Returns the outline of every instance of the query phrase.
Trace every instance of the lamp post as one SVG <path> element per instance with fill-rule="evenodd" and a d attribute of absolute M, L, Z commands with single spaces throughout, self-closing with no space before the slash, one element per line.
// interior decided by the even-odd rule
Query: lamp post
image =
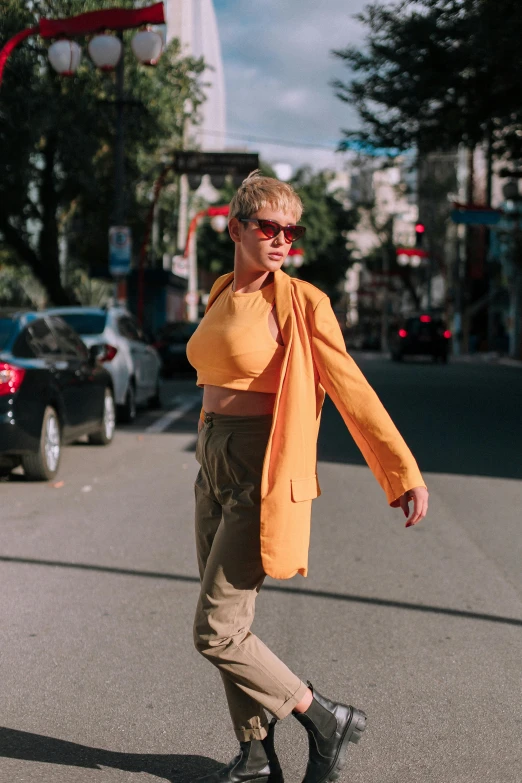
<path fill-rule="evenodd" d="M 38 25 L 19 32 L 7 42 L 0 52 L 0 85 L 9 54 L 25 39 L 36 34 L 45 39 L 55 39 L 48 49 L 49 62 L 56 72 L 64 76 L 74 76 L 81 59 L 81 49 L 74 37 L 95 34 L 88 46 L 89 55 L 96 66 L 105 71 L 116 70 L 116 117 L 114 159 L 114 198 L 113 225 L 109 233 L 109 264 L 112 276 L 123 282 L 130 269 L 131 254 L 130 231 L 123 225 L 125 221 L 125 199 L 124 195 L 125 173 L 124 128 L 125 119 L 123 37 L 123 30 L 165 23 L 163 2 L 146 7 L 135 9 L 112 8 L 84 13 L 63 19 L 40 19 Z M 145 65 L 155 65 L 162 53 L 163 43 L 161 34 L 147 28 L 137 33 L 131 43 L 131 47 L 138 60 Z M 111 241 L 112 236 L 127 238 L 116 246 Z M 106 34 L 108 30 L 117 32 L 117 36 Z"/>
<path fill-rule="evenodd" d="M 205 217 L 209 217 L 214 220 L 214 229 L 218 231 L 223 230 L 228 223 L 227 218 L 229 211 L 229 205 L 214 207 L 210 207 L 197 213 L 192 219 L 189 225 L 183 257 L 188 259 L 188 289 L 186 297 L 188 308 L 188 320 L 195 323 L 198 319 L 198 303 L 199 299 L 198 286 L 197 254 L 196 235 L 197 226 L 200 220 Z M 226 224 L 221 220 L 216 224 L 217 218 L 224 218 Z"/>

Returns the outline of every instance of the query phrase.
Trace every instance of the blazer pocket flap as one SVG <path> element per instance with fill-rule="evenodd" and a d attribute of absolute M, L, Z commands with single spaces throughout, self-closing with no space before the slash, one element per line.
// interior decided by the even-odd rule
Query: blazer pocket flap
<path fill-rule="evenodd" d="M 291 491 L 292 501 L 297 502 L 314 499 L 319 496 L 320 492 L 316 475 L 304 478 L 291 479 Z"/>

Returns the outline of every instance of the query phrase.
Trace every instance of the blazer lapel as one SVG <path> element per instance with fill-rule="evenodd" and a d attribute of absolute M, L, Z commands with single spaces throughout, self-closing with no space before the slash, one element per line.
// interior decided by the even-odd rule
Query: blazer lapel
<path fill-rule="evenodd" d="M 292 308 L 291 279 L 284 271 L 279 270 L 274 273 L 274 288 L 276 311 L 280 329 L 282 334 L 284 345 L 288 348 L 291 342 L 293 331 L 293 315 Z"/>

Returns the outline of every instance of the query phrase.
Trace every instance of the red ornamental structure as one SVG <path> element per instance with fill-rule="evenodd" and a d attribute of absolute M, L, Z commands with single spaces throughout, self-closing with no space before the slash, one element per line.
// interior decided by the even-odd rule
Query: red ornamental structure
<path fill-rule="evenodd" d="M 141 27 L 150 24 L 164 24 L 165 20 L 163 3 L 159 2 L 147 7 L 136 9 L 129 9 L 113 8 L 97 11 L 88 12 L 64 19 L 40 19 L 38 25 L 19 32 L 6 43 L 0 52 L 0 86 L 2 81 L 3 73 L 7 60 L 12 52 L 23 40 L 34 35 L 39 35 L 45 39 L 57 39 L 98 33 L 105 30 L 119 31 Z"/>

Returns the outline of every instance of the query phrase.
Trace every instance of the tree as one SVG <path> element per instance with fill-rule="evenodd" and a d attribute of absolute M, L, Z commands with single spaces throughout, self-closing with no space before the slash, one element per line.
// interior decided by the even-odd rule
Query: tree
<path fill-rule="evenodd" d="M 343 192 L 339 190 L 331 190 L 331 184 L 335 175 L 331 172 L 314 172 L 306 166 L 297 172 L 291 183 L 303 201 L 304 209 L 302 222 L 308 228 L 302 243 L 305 254 L 305 263 L 298 271 L 299 277 L 310 282 L 325 291 L 335 304 L 340 294 L 338 287 L 340 282 L 344 280 L 346 271 L 352 262 L 347 237 L 348 232 L 354 229 L 357 221 L 357 214 L 355 210 L 347 208 L 343 202 Z"/>
<path fill-rule="evenodd" d="M 108 229 L 113 205 L 114 77 L 99 73 L 85 57 L 74 79 L 66 80 L 54 73 L 47 62 L 47 47 L 37 36 L 24 42 L 9 59 L 0 93 L 0 240 L 12 263 L 25 263 L 44 287 L 50 300 L 57 305 L 70 303 L 72 296 L 63 286 L 60 273 L 59 243 L 64 227 L 68 227 L 70 252 L 81 266 L 106 266 Z M 128 44 L 124 45 L 126 90 L 135 104 L 126 110 L 127 119 L 125 136 L 127 221 L 138 245 L 145 213 L 148 190 L 142 183 L 151 184 L 162 153 L 180 145 L 185 99 L 190 98 L 196 109 L 203 99 L 196 80 L 204 68 L 203 61 L 180 57 L 179 44 L 173 41 L 155 69 L 139 68 Z M 54 18 L 74 15 L 101 6 L 94 0 L 3 0 L 0 22 L 0 39 L 3 43 L 21 29 L 34 25 L 40 17 Z M 119 6 L 132 7 L 132 0 L 120 0 Z"/>
<path fill-rule="evenodd" d="M 522 8 L 516 0 L 415 0 L 394 6 L 372 3 L 358 18 L 368 29 L 365 51 L 352 47 L 334 52 L 352 71 L 354 76 L 348 84 L 338 79 L 332 84 L 339 98 L 354 105 L 363 123 L 362 131 L 344 131 L 345 138 L 372 147 L 403 150 L 415 146 L 421 152 L 455 148 L 461 141 L 471 148 L 484 141 L 490 142 L 492 152 L 516 159 L 522 158 L 522 139 L 519 132 L 522 116 L 519 94 L 519 75 L 522 62 L 522 51 L 519 44 L 522 32 Z"/>

